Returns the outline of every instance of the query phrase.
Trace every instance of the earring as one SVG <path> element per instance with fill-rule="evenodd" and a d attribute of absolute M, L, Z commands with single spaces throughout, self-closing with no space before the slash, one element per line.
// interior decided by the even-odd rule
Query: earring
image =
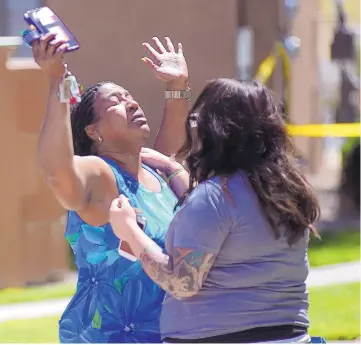
<path fill-rule="evenodd" d="M 101 138 L 99 135 L 98 140 L 99 142 L 103 142 L 102 136 Z"/>

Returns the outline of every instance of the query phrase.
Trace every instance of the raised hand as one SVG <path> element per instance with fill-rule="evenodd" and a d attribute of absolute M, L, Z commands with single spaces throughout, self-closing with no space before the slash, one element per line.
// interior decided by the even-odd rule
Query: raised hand
<path fill-rule="evenodd" d="M 169 83 L 173 81 L 188 81 L 188 70 L 186 61 L 184 57 L 183 52 L 182 44 L 178 43 L 177 51 L 176 51 L 172 42 L 169 37 L 165 37 L 166 49 L 157 36 L 152 38 L 154 44 L 157 48 L 153 48 L 149 43 L 143 43 L 143 45 L 151 55 L 151 58 L 145 57 L 142 59 L 150 69 L 154 71 L 156 77 L 164 82 Z"/>
<path fill-rule="evenodd" d="M 65 71 L 64 62 L 63 64 L 62 58 L 68 46 L 66 42 L 62 40 L 57 40 L 55 34 L 48 33 L 32 43 L 33 54 L 35 61 L 46 75 L 51 79 L 56 79 L 60 81 Z"/>

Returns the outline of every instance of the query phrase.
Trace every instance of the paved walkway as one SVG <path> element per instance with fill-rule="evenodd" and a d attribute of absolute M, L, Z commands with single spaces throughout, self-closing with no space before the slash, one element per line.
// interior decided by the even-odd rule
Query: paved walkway
<path fill-rule="evenodd" d="M 308 277 L 307 282 L 308 286 L 312 287 L 316 287 L 329 285 L 336 284 L 345 284 L 354 282 L 361 281 L 361 262 L 352 262 L 348 263 L 326 266 L 311 269 Z"/>
<path fill-rule="evenodd" d="M 39 302 L 21 303 L 11 304 L 0 306 L 0 323 L 9 320 L 35 318 L 60 315 L 63 312 L 70 300 L 68 297 L 67 299 L 47 300 Z M 360 281 L 361 277 L 360 273 L 361 267 L 361 262 L 350 262 L 352 263 L 347 263 L 316 268 L 311 269 L 307 282 L 309 287 L 317 287 L 335 284 L 342 284 Z"/>

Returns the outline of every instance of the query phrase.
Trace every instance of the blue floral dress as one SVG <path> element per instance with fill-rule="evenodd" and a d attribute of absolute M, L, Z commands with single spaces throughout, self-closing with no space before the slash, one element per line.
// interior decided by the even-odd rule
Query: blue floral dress
<path fill-rule="evenodd" d="M 75 254 L 75 262 L 78 269 L 78 282 L 76 292 L 63 314 L 59 324 L 59 334 L 61 343 L 160 343 L 159 320 L 164 293 L 146 274 L 138 261 L 134 262 L 123 257 L 118 254 L 119 240 L 114 234 L 109 223 L 99 227 L 89 226 L 75 212 L 68 212 L 68 222 L 65 236 Z M 157 193 L 148 190 L 120 169 L 113 161 L 103 158 L 111 167 L 115 175 L 119 190 L 130 199 L 131 205 L 142 210 L 142 215 L 146 220 L 145 232 L 160 246 L 164 248 L 165 235 L 173 215 L 173 210 L 177 200 L 175 196 L 164 181 L 150 168 L 143 166 L 158 178 L 161 184 L 161 191 Z"/>

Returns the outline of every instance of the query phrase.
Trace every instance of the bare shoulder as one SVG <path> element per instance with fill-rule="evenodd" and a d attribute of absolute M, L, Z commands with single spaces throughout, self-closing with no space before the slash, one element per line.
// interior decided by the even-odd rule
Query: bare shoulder
<path fill-rule="evenodd" d="M 74 161 L 75 169 L 83 175 L 87 176 L 89 179 L 90 177 L 97 178 L 102 178 L 114 180 L 112 170 L 108 164 L 101 158 L 97 156 L 74 156 Z"/>
<path fill-rule="evenodd" d="M 92 173 L 106 172 L 109 168 L 108 164 L 101 158 L 100 157 L 91 155 L 92 156 L 74 156 L 74 163 L 77 168 L 83 169 Z"/>
<path fill-rule="evenodd" d="M 106 191 L 114 191 L 116 188 L 116 180 L 113 171 L 107 162 L 101 158 L 97 156 L 88 156 L 84 157 L 76 156 L 74 158 L 75 170 L 85 177 L 88 181 L 90 189 L 97 195 L 102 194 L 107 194 Z"/>
<path fill-rule="evenodd" d="M 94 208 L 94 205 L 104 204 L 104 201 L 108 201 L 111 195 L 116 194 L 117 187 L 115 177 L 109 165 L 102 159 L 96 156 L 85 156 L 87 157 L 74 156 L 72 168 L 59 171 L 54 177 L 50 177 L 47 181 L 56 197 L 63 207 L 69 210 L 82 211 L 89 208 Z"/>
<path fill-rule="evenodd" d="M 87 201 L 85 207 L 77 211 L 84 221 L 91 225 L 96 226 L 107 223 L 109 208 L 112 200 L 119 195 L 116 179 L 112 170 L 108 164 L 102 158 L 95 156 L 88 156 L 86 157 L 76 157 L 74 161 L 76 166 L 76 170 L 82 170 L 82 173 L 88 182 L 87 192 Z"/>

